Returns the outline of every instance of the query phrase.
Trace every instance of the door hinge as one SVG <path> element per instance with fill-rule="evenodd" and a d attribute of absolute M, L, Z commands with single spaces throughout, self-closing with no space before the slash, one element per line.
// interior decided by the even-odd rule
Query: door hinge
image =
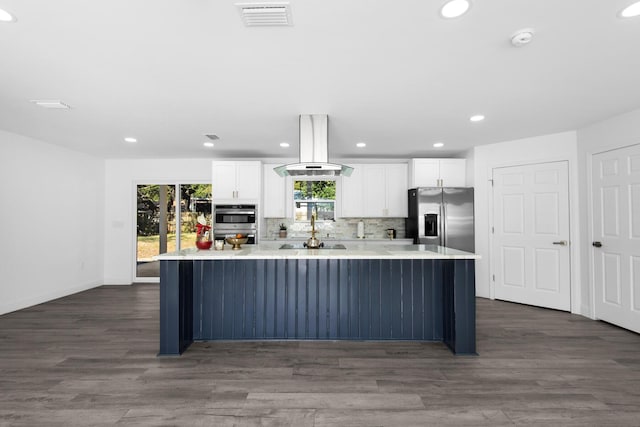
<path fill-rule="evenodd" d="M 492 281 L 496 282 L 495 281 L 495 274 L 493 274 L 492 277 Z"/>
<path fill-rule="evenodd" d="M 492 225 L 491 229 L 491 233 L 494 234 L 494 228 Z"/>
<path fill-rule="evenodd" d="M 492 188 L 494 185 L 494 180 L 493 179 L 489 179 L 489 183 L 490 181 Z"/>

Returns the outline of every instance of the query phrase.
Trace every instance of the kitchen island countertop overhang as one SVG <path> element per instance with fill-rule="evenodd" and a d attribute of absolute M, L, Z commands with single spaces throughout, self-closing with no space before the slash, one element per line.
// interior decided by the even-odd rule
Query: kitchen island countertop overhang
<path fill-rule="evenodd" d="M 455 354 L 475 354 L 475 261 L 479 255 L 444 247 L 425 245 L 381 245 L 349 244 L 345 250 L 319 249 L 279 249 L 279 243 L 262 243 L 258 245 L 245 245 L 239 251 L 226 247 L 223 251 L 187 249 L 157 256 L 161 263 L 160 294 L 160 355 L 180 355 L 194 341 L 225 340 L 255 340 L 318 339 L 443 341 Z"/>
<path fill-rule="evenodd" d="M 191 248 L 156 256 L 154 259 L 161 260 L 190 260 L 247 259 L 405 259 L 409 258 L 428 259 L 480 259 L 479 255 L 446 247 L 431 245 L 375 245 L 357 243 L 347 244 L 345 250 L 316 249 L 280 249 L 281 243 L 261 243 L 257 245 L 244 245 L 238 250 L 234 250 L 227 244 L 224 250 L 199 250 L 195 248 Z"/>

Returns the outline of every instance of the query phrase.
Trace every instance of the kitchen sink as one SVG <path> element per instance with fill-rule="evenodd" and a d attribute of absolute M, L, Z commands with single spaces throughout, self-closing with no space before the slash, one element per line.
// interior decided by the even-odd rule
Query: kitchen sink
<path fill-rule="evenodd" d="M 339 249 L 343 250 L 347 248 L 342 244 L 328 244 L 320 243 L 320 247 L 316 249 L 323 249 L 328 250 Z M 285 244 L 281 245 L 279 249 L 310 249 L 306 247 L 306 243 L 296 243 L 294 244 Z"/>

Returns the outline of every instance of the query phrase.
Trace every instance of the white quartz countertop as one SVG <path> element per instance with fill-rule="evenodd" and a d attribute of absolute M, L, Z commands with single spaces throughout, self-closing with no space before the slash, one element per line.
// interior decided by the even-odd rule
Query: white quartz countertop
<path fill-rule="evenodd" d="M 331 238 L 321 237 L 321 241 L 328 243 L 363 243 L 368 244 L 383 243 L 401 245 L 412 244 L 414 239 L 408 238 L 397 238 L 393 239 L 373 238 L 351 238 L 329 237 Z M 268 243 L 273 242 L 285 243 L 290 242 L 300 242 L 308 240 L 309 236 L 305 237 L 289 237 L 283 238 L 263 237 L 260 239 L 260 243 L 264 242 Z"/>
<path fill-rule="evenodd" d="M 225 245 L 224 250 L 199 250 L 195 248 L 191 248 L 155 256 L 154 259 L 161 260 L 167 260 L 240 259 L 373 259 L 480 259 L 479 255 L 446 247 L 431 245 L 418 245 L 410 244 L 404 245 L 379 243 L 379 245 L 345 242 L 346 249 L 278 249 L 283 242 L 267 242 L 256 245 L 244 245 L 238 250 L 232 250 L 231 245 Z"/>

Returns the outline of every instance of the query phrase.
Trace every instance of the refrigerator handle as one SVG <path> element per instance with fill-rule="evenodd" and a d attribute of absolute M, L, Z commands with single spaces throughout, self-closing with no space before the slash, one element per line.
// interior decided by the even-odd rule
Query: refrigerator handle
<path fill-rule="evenodd" d="M 442 246 L 447 246 L 446 237 L 447 222 L 446 211 L 446 204 L 444 201 L 441 206 L 441 239 L 440 239 Z"/>

